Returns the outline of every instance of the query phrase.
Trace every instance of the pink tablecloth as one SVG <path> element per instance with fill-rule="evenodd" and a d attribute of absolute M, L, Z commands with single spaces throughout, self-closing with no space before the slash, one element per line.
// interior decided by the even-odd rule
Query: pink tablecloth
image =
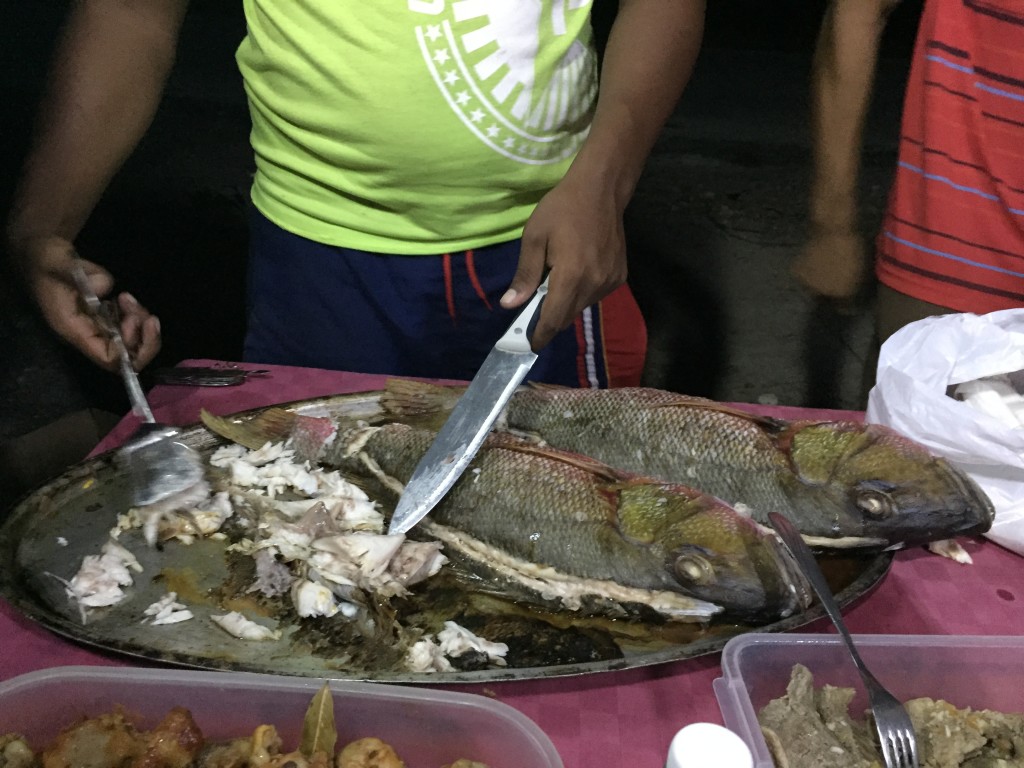
<path fill-rule="evenodd" d="M 653 667 L 570 678 L 557 678 L 451 688 L 492 696 L 520 710 L 539 724 L 553 740 L 567 768 L 605 766 L 662 767 L 669 742 L 677 729 L 696 720 L 722 723 L 711 681 L 720 674 L 720 656 L 715 655 Z M 1017 635 L 1024 633 L 1024 613 L 1015 601 L 1024 598 L 1024 565 L 1018 557 L 984 539 L 965 541 L 975 565 L 962 566 L 919 549 L 898 553 L 892 569 L 877 589 L 846 611 L 847 622 L 854 633 Z M 270 366 L 270 376 L 230 388 L 155 387 L 150 397 L 159 419 L 181 425 L 196 422 L 200 406 L 219 414 L 300 399 L 381 388 L 385 377 Z M 93 651 L 56 636 L 29 621 L 0 600 L 0 679 L 47 667 L 71 664 L 131 666 L 136 661 Z M 751 410 L 788 417 L 839 415 L 858 419 L 860 414 L 749 406 Z M 127 418 L 103 441 L 100 450 L 115 446 L 134 429 L 134 420 Z M 800 631 L 832 631 L 824 619 Z"/>

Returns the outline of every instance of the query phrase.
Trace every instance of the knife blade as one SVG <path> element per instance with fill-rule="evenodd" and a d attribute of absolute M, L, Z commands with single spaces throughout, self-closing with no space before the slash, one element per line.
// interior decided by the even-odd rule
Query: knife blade
<path fill-rule="evenodd" d="M 498 416 L 538 358 L 531 346 L 531 339 L 541 306 L 548 290 L 548 278 L 546 278 L 510 327 L 494 346 L 415 469 L 400 498 L 389 524 L 388 534 L 406 533 L 426 516 L 458 479 L 475 456 Z"/>

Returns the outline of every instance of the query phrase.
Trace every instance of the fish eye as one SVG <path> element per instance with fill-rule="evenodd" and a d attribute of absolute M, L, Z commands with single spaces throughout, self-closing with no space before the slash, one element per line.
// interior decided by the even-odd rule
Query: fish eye
<path fill-rule="evenodd" d="M 677 577 L 682 582 L 700 586 L 708 585 L 715 582 L 714 569 L 706 559 L 698 555 L 690 554 L 678 556 L 674 563 L 674 570 Z"/>
<path fill-rule="evenodd" d="M 862 489 L 858 494 L 855 503 L 857 507 L 872 519 L 879 520 L 888 518 L 893 514 L 895 507 L 891 498 L 884 492 L 877 489 Z"/>

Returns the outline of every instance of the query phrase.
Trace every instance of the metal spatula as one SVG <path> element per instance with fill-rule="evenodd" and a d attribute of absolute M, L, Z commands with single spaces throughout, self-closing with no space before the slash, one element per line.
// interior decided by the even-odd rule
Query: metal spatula
<path fill-rule="evenodd" d="M 119 457 L 128 470 L 131 482 L 133 506 L 144 506 L 156 503 L 191 488 L 203 480 L 203 462 L 197 451 L 175 439 L 181 433 L 176 428 L 156 422 L 142 388 L 119 330 L 119 325 L 109 306 L 96 296 L 81 265 L 76 262 L 73 267 L 76 283 L 86 305 L 98 324 L 114 343 L 119 353 L 119 369 L 135 414 L 144 422 L 119 450 Z"/>

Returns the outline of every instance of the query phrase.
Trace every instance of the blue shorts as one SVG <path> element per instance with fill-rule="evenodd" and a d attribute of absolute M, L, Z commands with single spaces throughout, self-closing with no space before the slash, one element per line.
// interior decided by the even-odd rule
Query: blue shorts
<path fill-rule="evenodd" d="M 419 256 L 382 255 L 320 244 L 282 230 L 253 208 L 247 286 L 247 330 L 244 349 L 245 361 L 428 378 L 471 379 L 498 338 L 505 332 L 519 310 L 503 310 L 498 302 L 514 276 L 519 254 L 519 240 L 462 252 Z M 527 379 L 577 387 L 638 386 L 646 349 L 646 327 L 630 291 L 624 286 L 597 305 L 587 308 L 571 327 L 560 333 L 540 354 Z"/>

